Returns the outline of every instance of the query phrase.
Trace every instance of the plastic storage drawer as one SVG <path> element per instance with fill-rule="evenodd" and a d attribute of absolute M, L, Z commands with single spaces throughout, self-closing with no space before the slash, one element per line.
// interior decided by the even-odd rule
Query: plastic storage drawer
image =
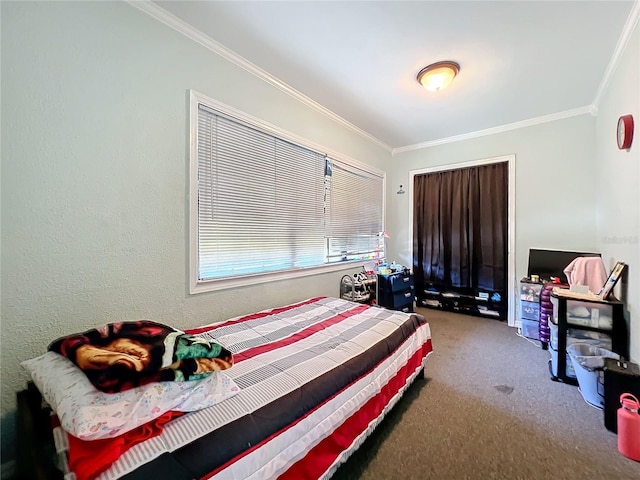
<path fill-rule="evenodd" d="M 524 301 L 521 300 L 521 318 L 531 320 L 538 322 L 539 320 L 539 310 L 540 306 L 539 303 Z"/>
<path fill-rule="evenodd" d="M 413 303 L 414 298 L 415 294 L 413 284 L 411 286 L 399 292 L 392 292 L 392 293 L 380 290 L 379 303 L 386 305 L 393 309 L 396 309 L 401 306 L 404 306 L 408 303 Z"/>
<path fill-rule="evenodd" d="M 414 310 L 414 304 L 413 297 L 412 299 L 403 304 L 400 304 L 392 308 L 395 310 L 400 311 L 407 313 L 412 313 Z"/>
<path fill-rule="evenodd" d="M 540 294 L 542 289 L 544 285 L 542 283 L 530 282 L 523 278 L 520 282 L 520 298 L 522 301 L 535 302 L 535 303 L 539 302 Z"/>
<path fill-rule="evenodd" d="M 566 300 L 566 321 L 568 325 L 582 326 L 607 330 L 611 330 L 613 322 L 613 307 L 611 304 L 576 300 Z M 555 323 L 558 323 L 558 299 L 552 296 L 551 299 L 553 306 L 554 317 Z"/>
<path fill-rule="evenodd" d="M 522 335 L 527 338 L 535 340 L 539 340 L 539 322 L 537 321 L 522 319 L 521 324 Z"/>
<path fill-rule="evenodd" d="M 413 275 L 408 271 L 404 271 L 388 275 L 378 275 L 378 304 L 383 307 L 406 312 L 413 312 L 415 294 L 414 279 Z"/>
<path fill-rule="evenodd" d="M 381 286 L 384 290 L 392 292 L 397 292 L 408 288 L 413 287 L 414 283 L 413 275 L 406 273 L 395 273 L 397 274 L 385 275 L 383 277 L 382 286 Z"/>

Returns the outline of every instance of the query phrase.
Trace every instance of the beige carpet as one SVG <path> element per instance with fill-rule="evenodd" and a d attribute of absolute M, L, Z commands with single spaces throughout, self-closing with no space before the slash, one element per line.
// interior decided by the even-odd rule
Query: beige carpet
<path fill-rule="evenodd" d="M 418 309 L 430 322 L 434 352 L 428 360 L 425 379 L 419 378 L 366 442 L 334 475 L 333 480 L 458 479 L 640 480 L 640 464 L 624 457 L 617 450 L 617 436 L 604 427 L 603 412 L 587 404 L 575 386 L 551 381 L 548 368 L 549 352 L 517 335 L 516 330 L 499 321 L 426 309 Z"/>

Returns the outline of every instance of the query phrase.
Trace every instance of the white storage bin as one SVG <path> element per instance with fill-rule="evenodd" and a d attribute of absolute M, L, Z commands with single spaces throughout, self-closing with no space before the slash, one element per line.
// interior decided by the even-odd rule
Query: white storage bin
<path fill-rule="evenodd" d="M 611 304 L 567 299 L 566 302 L 566 318 L 567 324 L 597 328 L 608 330 L 612 329 L 613 308 Z M 555 323 L 558 323 L 558 299 L 552 296 L 551 299 L 553 306 Z"/>
<path fill-rule="evenodd" d="M 611 350 L 612 346 L 612 340 L 611 336 L 605 333 L 569 328 L 567 330 L 566 347 L 574 343 L 588 343 L 595 346 Z M 555 323 L 550 321 L 548 323 L 550 330 L 550 347 L 557 350 L 558 346 L 558 327 Z"/>

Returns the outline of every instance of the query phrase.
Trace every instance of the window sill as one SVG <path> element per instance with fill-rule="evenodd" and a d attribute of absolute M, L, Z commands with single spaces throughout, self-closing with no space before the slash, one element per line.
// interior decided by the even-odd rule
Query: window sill
<path fill-rule="evenodd" d="M 280 272 L 251 275 L 218 280 L 198 281 L 191 284 L 190 289 L 190 294 L 196 294 L 214 291 L 225 290 L 239 287 L 266 283 L 334 272 L 361 266 L 371 262 L 371 260 L 355 260 L 327 265 Z"/>

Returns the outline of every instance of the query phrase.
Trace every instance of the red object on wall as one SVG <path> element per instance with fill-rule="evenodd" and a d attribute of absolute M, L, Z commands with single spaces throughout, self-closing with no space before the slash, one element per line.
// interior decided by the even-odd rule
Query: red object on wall
<path fill-rule="evenodd" d="M 634 120 L 631 114 L 621 116 L 618 120 L 617 129 L 617 143 L 619 149 L 630 149 L 633 139 L 634 129 Z"/>

